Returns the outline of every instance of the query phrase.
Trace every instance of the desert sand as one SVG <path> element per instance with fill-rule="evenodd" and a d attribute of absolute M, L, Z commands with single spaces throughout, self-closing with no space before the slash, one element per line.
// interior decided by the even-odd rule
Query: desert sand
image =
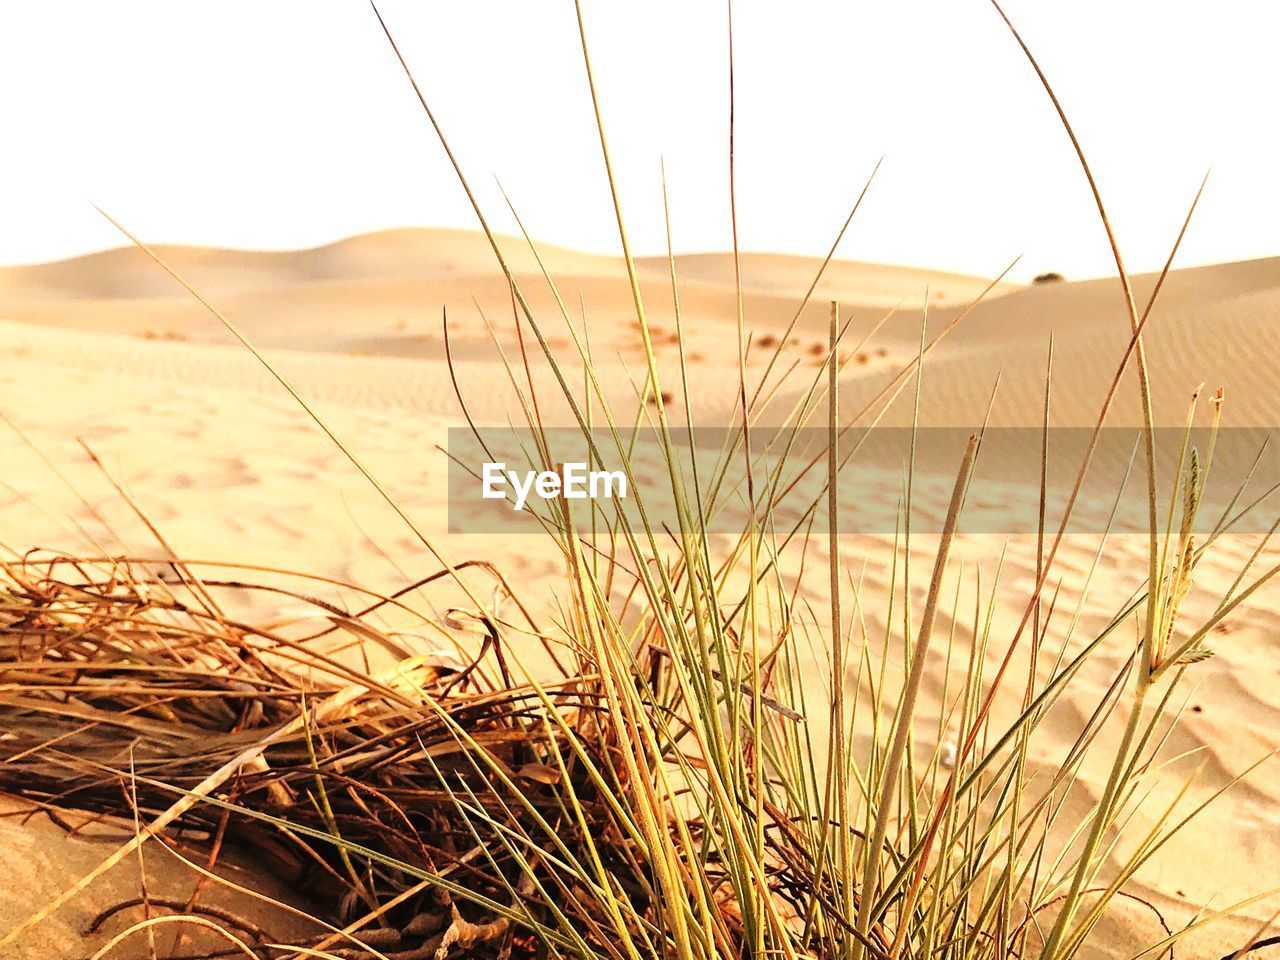
<path fill-rule="evenodd" d="M 188 558 L 292 568 L 389 591 L 438 569 L 438 563 L 254 358 L 186 292 L 134 248 L 57 263 L 0 270 L 0 411 L 18 430 L 0 425 L 0 544 L 12 555 L 32 549 L 101 550 L 163 560 L 167 549 Z M 470 415 L 479 423 L 500 427 L 517 415 L 488 322 L 508 356 L 518 356 L 510 293 L 481 235 L 443 230 L 399 230 L 287 254 L 162 247 L 160 253 L 251 338 L 400 501 L 449 561 L 478 558 L 497 562 L 534 609 L 551 611 L 561 562 L 542 538 L 447 533 L 444 431 L 464 422 L 445 358 L 442 317 L 447 309 L 453 360 Z M 980 424 L 999 376 L 993 424 L 1032 427 L 1041 422 L 1047 342 L 1054 337 L 1053 424 L 1090 427 L 1129 336 L 1119 284 L 1106 279 L 1033 285 L 1002 283 L 928 355 L 921 393 L 921 422 L 970 427 Z M 1145 337 L 1157 408 L 1167 426 L 1179 426 L 1196 386 L 1227 387 L 1227 424 L 1266 427 L 1280 411 L 1274 375 L 1280 364 L 1280 259 L 1174 271 Z M 1185 711 L 1167 746 L 1169 780 L 1149 801 L 1154 811 L 1196 770 L 1191 798 L 1205 797 L 1280 744 L 1280 588 L 1267 588 L 1215 636 L 1216 658 L 1198 667 Z M 834 262 L 803 313 L 779 365 L 797 367 L 778 404 L 821 371 L 831 299 L 851 321 L 841 401 L 847 411 L 873 395 L 916 355 L 926 313 L 929 334 L 942 330 L 991 280 L 917 269 Z M 1133 889 L 1177 922 L 1280 884 L 1280 791 L 1273 766 L 1265 765 L 1228 793 L 1139 874 Z M 544 261 L 580 329 L 587 329 L 597 371 L 619 409 L 635 405 L 633 385 L 642 376 L 640 339 L 622 264 L 617 258 L 544 247 Z M 676 258 L 696 422 L 723 422 L 732 409 L 738 376 L 733 257 L 709 253 Z M 69 837 L 42 817 L 0 820 L 0 929 L 76 879 L 107 847 Z M 750 253 L 742 259 L 745 325 L 759 343 L 772 344 L 791 320 L 819 261 Z M 120 897 L 137 873 L 133 865 L 37 928 L 23 950 L 30 959 L 90 955 L 104 940 L 79 934 L 88 916 Z M 1106 552 L 1077 629 L 1099 628 L 1146 576 L 1144 545 L 1118 538 Z M 683 415 L 667 259 L 642 260 L 642 287 L 676 410 Z M 1254 903 L 1179 951 L 1181 956 L 1219 957 L 1270 926 L 1280 898 Z M 998 612 L 992 645 L 1000 649 L 1035 579 L 1032 535 L 1013 536 L 1002 574 L 1013 596 Z M 869 601 L 889 587 L 890 535 L 843 537 L 839 546 Z M 1225 538 L 1195 574 L 1207 597 L 1230 582 L 1256 541 L 1244 534 Z M 1067 742 L 1098 701 L 1107 681 L 1104 671 L 1076 682 L 1048 728 Z M 1108 955 L 1123 956 L 1156 931 L 1149 911 L 1121 904 L 1104 932 Z M 520 282 L 540 316 L 557 317 L 556 303 L 524 241 L 503 239 Z M 1004 538 L 975 533 L 961 538 L 956 561 L 994 571 Z M 191 876 L 160 852 L 147 855 L 152 891 L 190 892 Z M 1060 562 L 1069 576 L 1087 573 L 1099 538 L 1084 534 L 1067 539 Z M 1138 424 L 1137 385 L 1131 372 L 1122 385 L 1112 424 Z M 86 446 L 161 532 L 168 547 L 157 543 L 86 451 Z M 922 479 L 918 509 L 939 510 L 950 481 L 941 476 L 936 487 Z M 561 321 L 546 322 L 552 348 L 567 355 L 574 349 Z M 803 597 L 820 610 L 826 603 L 826 578 L 806 579 Z M 884 478 L 864 494 L 896 505 L 901 488 Z M 1099 660 L 1114 672 L 1128 655 L 1128 636 Z M 1086 768 L 1084 786 L 1101 792 L 1104 764 Z M 910 423 L 911 403 L 899 402 L 885 422 Z M 764 370 L 768 349 L 756 349 L 747 366 L 752 376 Z M 932 556 L 927 535 L 912 545 L 923 568 Z M 890 309 L 895 313 L 864 346 L 855 345 Z M 941 696 L 941 668 L 926 683 L 930 697 Z M 1193 592 L 1187 607 L 1201 615 L 1210 601 Z M 1155 278 L 1141 277 L 1135 287 L 1143 301 Z M 960 617 L 951 626 L 964 641 L 972 628 Z M 825 539 L 809 548 L 825 558 Z"/>

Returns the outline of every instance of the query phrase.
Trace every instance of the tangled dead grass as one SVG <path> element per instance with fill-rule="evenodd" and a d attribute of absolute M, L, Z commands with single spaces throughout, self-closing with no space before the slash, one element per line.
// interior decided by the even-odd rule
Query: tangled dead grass
<path fill-rule="evenodd" d="M 475 816 L 520 834 L 530 819 L 543 820 L 570 846 L 583 828 L 608 833 L 603 801 L 574 756 L 609 749 L 592 717 L 599 699 L 592 677 L 575 675 L 536 689 L 512 681 L 492 627 L 476 658 L 464 664 L 451 652 L 413 654 L 371 622 L 370 615 L 393 598 L 375 600 L 354 618 L 318 600 L 311 601 L 322 627 L 309 633 L 241 622 L 226 614 L 217 594 L 253 588 L 241 582 L 203 580 L 183 564 L 162 580 L 127 560 L 29 557 L 0 567 L 0 666 L 5 682 L 0 697 L 0 789 L 36 802 L 70 830 L 58 810 L 73 809 L 123 823 L 153 821 L 197 794 L 160 840 L 215 849 L 228 842 L 251 846 L 265 867 L 288 881 L 326 917 L 353 929 L 317 938 L 337 956 L 426 957 L 455 944 L 479 954 L 530 952 L 530 940 L 511 931 L 508 918 L 459 908 L 450 888 L 465 889 L 470 899 L 506 904 L 531 890 L 528 857 L 515 861 L 482 842 L 458 806 L 473 802 Z M 206 906 L 150 899 L 149 906 L 205 912 L 264 944 L 268 935 L 255 924 Z M 563 779 L 576 799 L 580 819 L 566 817 L 558 787 Z M 627 875 L 625 843 L 618 843 L 610 868 Z M 95 930 L 116 911 L 141 904 L 141 898 L 110 909 L 90 926 Z M 565 726 L 548 726 L 543 706 L 549 703 Z M 370 665 L 379 655 L 392 664 L 380 671 Z"/>

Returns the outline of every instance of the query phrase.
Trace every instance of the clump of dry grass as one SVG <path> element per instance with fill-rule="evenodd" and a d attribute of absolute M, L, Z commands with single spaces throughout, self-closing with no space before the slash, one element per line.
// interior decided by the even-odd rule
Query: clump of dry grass
<path fill-rule="evenodd" d="M 586 778 L 575 754 L 596 755 L 609 744 L 597 735 L 598 685 L 581 674 L 534 688 L 511 680 L 492 623 L 476 658 L 465 664 L 451 652 L 412 654 L 369 620 L 394 598 L 372 598 L 362 614 L 354 617 L 318 600 L 301 624 L 248 625 L 226 615 L 217 595 L 255 589 L 251 584 L 205 579 L 181 563 L 163 580 L 129 560 L 34 557 L 0 565 L 0 729 L 0 790 L 22 796 L 52 813 L 68 808 L 116 820 L 159 818 L 185 798 L 201 796 L 176 819 L 173 840 L 251 845 L 265 868 L 290 881 L 336 923 L 376 914 L 376 923 L 338 945 L 341 956 L 373 956 L 375 945 L 398 957 L 430 956 L 447 941 L 469 941 L 477 952 L 528 952 L 529 934 L 516 935 L 502 911 L 486 915 L 473 901 L 506 905 L 531 882 L 512 857 L 481 841 L 458 807 L 474 800 L 473 815 L 495 827 L 521 834 L 531 820 L 547 823 L 571 847 L 579 846 L 578 831 L 607 819 L 598 787 Z M 572 791 L 581 819 L 567 818 L 555 783 Z M 545 723 L 547 705 L 567 722 L 560 728 Z M 609 868 L 625 876 L 626 863 L 608 855 Z M 466 890 L 461 913 L 454 894 Z"/>

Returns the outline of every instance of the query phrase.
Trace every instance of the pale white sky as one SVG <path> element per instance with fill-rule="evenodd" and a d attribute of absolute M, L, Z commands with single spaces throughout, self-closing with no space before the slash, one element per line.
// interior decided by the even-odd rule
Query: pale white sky
<path fill-rule="evenodd" d="M 5 135 L 0 186 L 0 263 L 58 258 L 120 243 L 88 204 L 96 201 L 149 241 L 273 248 L 313 245 L 362 231 L 401 225 L 475 226 L 463 197 L 364 0 L 43 1 L 0 4 L 0 123 Z M 993 274 L 1018 253 L 1026 254 L 1021 276 L 1052 268 L 1077 277 L 1108 272 L 1109 254 L 1069 146 L 1036 79 L 987 0 L 737 0 L 738 192 L 743 247 L 815 254 L 824 251 L 866 175 L 882 152 L 887 163 L 840 255 Z M 1158 268 L 1204 170 L 1215 168 L 1200 216 L 1186 243 L 1184 264 L 1280 254 L 1280 175 L 1277 171 L 1280 5 L 1259 0 L 1008 0 L 1007 8 L 1056 86 L 1092 159 L 1133 269 Z M 537 238 L 589 249 L 614 250 L 616 241 L 586 87 L 571 0 L 384 0 L 383 11 L 498 227 L 512 229 L 494 182 L 500 178 Z M 726 39 L 723 0 L 582 0 L 634 245 L 647 253 L 664 248 L 658 161 L 666 157 L 678 249 L 728 247 Z"/>

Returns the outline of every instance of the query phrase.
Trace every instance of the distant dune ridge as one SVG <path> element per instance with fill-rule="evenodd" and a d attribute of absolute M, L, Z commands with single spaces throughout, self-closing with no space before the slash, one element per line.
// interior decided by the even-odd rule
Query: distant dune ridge
<path fill-rule="evenodd" d="M 88 500 L 67 491 L 21 437 L 0 426 L 0 541 L 14 552 L 37 546 L 87 549 L 77 521 L 107 549 L 154 555 L 159 549 L 84 454 L 83 438 L 184 557 L 286 565 L 393 589 L 432 566 L 402 525 L 254 360 L 206 311 L 137 249 L 119 249 L 57 263 L 0 269 L 0 408 Z M 434 448 L 462 418 L 446 364 L 442 314 L 447 308 L 460 391 L 477 422 L 499 426 L 517 417 L 486 319 L 510 358 L 518 357 L 509 290 L 481 234 L 405 228 L 283 254 L 164 246 L 158 252 L 259 344 L 427 529 L 444 538 L 445 458 Z M 1128 340 L 1128 321 L 1116 280 L 1028 284 L 1000 283 L 929 356 L 923 373 L 921 421 L 932 425 L 977 426 L 1000 379 L 992 423 L 1012 426 L 1040 423 L 1049 337 L 1054 336 L 1054 424 L 1090 426 Z M 1170 274 L 1145 339 L 1157 403 L 1167 425 L 1179 426 L 1196 386 L 1227 384 L 1227 424 L 1269 427 L 1280 412 L 1280 258 L 1179 270 Z M 822 368 L 830 300 L 851 320 L 840 402 L 848 412 L 876 394 L 918 351 L 927 290 L 928 336 L 941 330 L 987 288 L 992 279 L 837 260 L 819 285 L 778 365 L 796 369 L 774 402 L 785 411 Z M 1234 617 L 1174 739 L 1174 752 L 1196 750 L 1209 789 L 1275 745 L 1280 713 L 1280 618 L 1264 603 Z M 1280 786 L 1266 773 L 1231 793 L 1139 876 L 1142 894 L 1183 918 L 1192 904 L 1229 902 L 1267 884 L 1280 857 Z M 634 404 L 641 345 L 621 260 L 551 246 L 538 248 L 578 329 L 586 328 L 597 373 L 620 408 Z M 714 252 L 676 257 L 696 423 L 724 425 L 736 398 L 737 352 L 732 255 Z M 770 348 L 792 318 L 820 260 L 749 253 L 742 258 L 746 320 L 755 342 L 748 373 L 762 374 Z M 70 884 L 83 864 L 73 857 L 31 857 L 31 837 L 61 833 L 38 819 L 20 833 L 13 820 L 0 823 L 0 928 L 28 913 L 33 897 Z M 529 603 L 546 605 L 561 567 L 552 545 L 528 536 L 515 551 L 504 538 L 460 534 L 440 541 L 452 557 L 493 559 L 527 587 Z M 668 261 L 658 256 L 640 261 L 644 295 L 674 404 L 682 417 Z M 538 266 L 522 239 L 501 238 L 520 283 L 558 353 L 570 357 L 574 348 Z M 1090 619 L 1118 607 L 1146 573 L 1144 547 L 1119 544 L 1109 557 Z M 45 927 L 27 957 L 88 956 L 77 925 L 110 897 L 100 893 Z M 891 538 L 848 538 L 849 569 L 867 568 L 864 590 L 887 589 Z M 1206 957 L 1218 945 L 1236 946 L 1268 917 L 1265 903 L 1201 941 Z M 1096 707 L 1104 678 L 1084 683 L 1061 708 L 1063 738 Z M 1063 568 L 1081 574 L 1090 566 L 1098 539 L 1083 536 L 1064 545 Z M 1112 423 L 1138 424 L 1136 379 L 1128 373 Z M 185 873 L 154 853 L 155 888 L 185 889 Z M 1029 588 L 1035 565 L 1015 550 L 1003 575 Z M 975 562 L 992 554 L 991 539 L 961 540 L 958 557 Z M 1119 944 L 1151 916 L 1137 909 L 1110 934 Z M 1233 576 L 1217 559 L 1197 569 L 1198 582 Z M 805 583 L 805 599 L 821 609 L 826 586 L 819 576 Z M 908 399 L 896 405 L 885 423 L 911 422 Z M 1225 545 L 1225 560 L 1247 559 L 1250 542 Z M 874 494 L 895 505 L 903 491 L 887 483 Z M 1140 304 L 1150 294 L 1154 276 L 1134 280 Z M 99 526 L 93 512 L 107 515 L 126 544 Z M 894 315 L 863 346 L 858 342 L 892 309 Z M 926 483 L 919 497 L 924 510 L 939 500 Z"/>
<path fill-rule="evenodd" d="M 454 230 L 406 229 L 379 232 L 300 252 L 268 253 L 163 246 L 160 253 L 262 346 L 295 351 L 442 360 L 441 313 L 446 307 L 454 319 L 460 358 L 491 358 L 477 303 L 495 326 L 510 328 L 510 295 L 482 234 Z M 1029 285 L 1001 283 L 932 357 L 931 399 L 954 420 L 981 418 L 995 373 L 1003 375 L 997 419 L 1037 408 L 1029 400 L 1042 392 L 1042 365 L 1028 361 L 1044 355 L 1052 331 L 1060 370 L 1072 372 L 1055 383 L 1055 404 L 1062 423 L 1091 424 L 1114 365 L 1126 346 L 1127 322 L 1115 280 Z M 1270 312 L 1280 286 L 1280 260 L 1268 259 L 1175 271 L 1167 281 L 1145 340 L 1158 366 L 1156 408 L 1180 410 L 1197 383 L 1226 383 L 1241 401 L 1232 411 L 1239 423 L 1266 424 L 1270 418 L 1260 405 L 1272 392 L 1266 364 L 1253 361 L 1277 354 L 1277 327 Z M 130 247 L 51 264 L 0 269 L 0 319 L 78 330 L 205 343 L 230 343 L 230 336 L 207 312 L 139 251 Z M 824 337 L 828 301 L 836 299 L 853 322 L 845 342 L 854 343 L 890 309 L 897 308 L 863 360 L 848 371 L 852 379 L 873 381 L 885 364 L 877 349 L 892 355 L 892 369 L 918 347 L 922 299 L 928 290 L 930 327 L 938 330 L 985 289 L 991 278 L 837 261 L 830 265 L 799 322 L 793 355 L 799 360 Z M 639 344 L 625 276 L 619 259 L 542 245 L 538 250 L 574 316 L 585 308 L 598 364 L 631 358 Z M 710 368 L 733 325 L 736 300 L 730 254 L 690 254 L 676 259 L 690 353 L 702 355 Z M 759 335 L 785 328 L 818 267 L 816 258 L 748 253 L 742 257 L 746 315 Z M 554 300 L 524 240 L 500 239 L 523 290 L 552 335 L 567 345 Z M 651 321 L 664 333 L 673 333 L 668 261 L 652 257 L 639 261 Z M 1124 392 L 1115 423 L 1138 422 L 1130 391 Z M 1134 288 L 1140 300 L 1149 293 L 1155 277 L 1138 276 Z"/>

